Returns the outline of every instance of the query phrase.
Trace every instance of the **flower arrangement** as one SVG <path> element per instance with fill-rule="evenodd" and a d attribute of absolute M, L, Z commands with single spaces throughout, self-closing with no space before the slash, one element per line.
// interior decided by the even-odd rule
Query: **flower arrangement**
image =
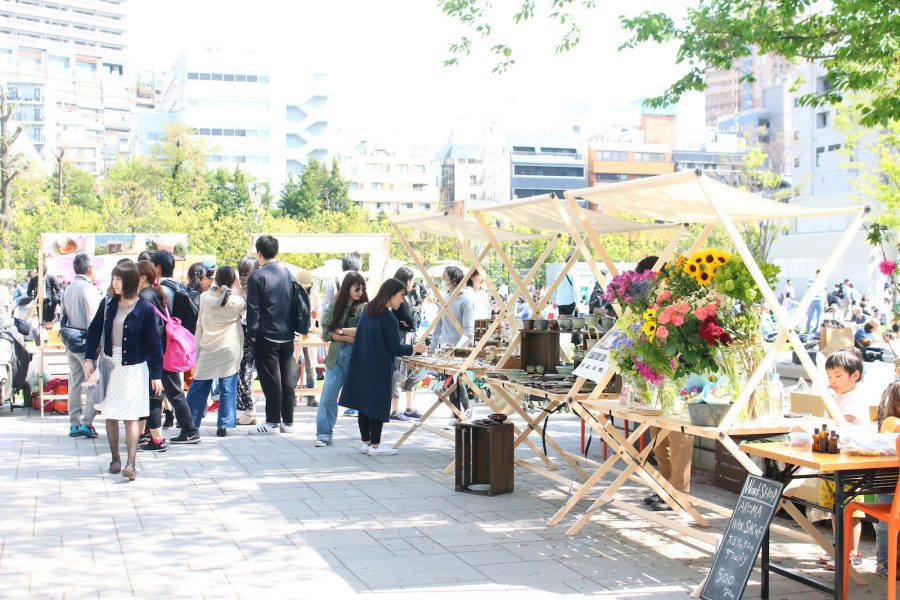
<path fill-rule="evenodd" d="M 748 304 L 760 297 L 759 290 L 740 257 L 714 248 L 707 248 L 686 256 L 682 255 L 663 266 L 659 274 L 625 272 L 616 277 L 610 285 L 605 298 L 631 308 L 620 320 L 618 334 L 611 347 L 611 354 L 623 374 L 639 381 L 657 384 L 667 380 L 676 381 L 696 373 L 723 373 L 729 381 L 740 384 L 739 373 L 746 376 L 760 358 L 763 351 L 757 314 Z M 771 286 L 778 272 L 778 267 L 764 263 L 759 266 Z M 683 399 L 686 394 L 683 388 L 679 394 Z"/>

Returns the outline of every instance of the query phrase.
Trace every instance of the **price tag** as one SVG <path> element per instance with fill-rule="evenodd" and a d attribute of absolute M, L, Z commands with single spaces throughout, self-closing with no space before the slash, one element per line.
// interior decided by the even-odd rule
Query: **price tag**
<path fill-rule="evenodd" d="M 594 346 L 587 354 L 573 374 L 578 377 L 583 377 L 592 381 L 597 382 L 601 381 L 605 373 L 615 366 L 610 356 L 610 349 L 617 336 L 617 327 L 613 327 L 610 331 L 605 334 Z"/>

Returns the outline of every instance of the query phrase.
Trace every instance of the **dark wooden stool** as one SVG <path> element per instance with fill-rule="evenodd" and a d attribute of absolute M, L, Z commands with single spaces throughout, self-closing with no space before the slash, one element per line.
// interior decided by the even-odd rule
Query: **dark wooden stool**
<path fill-rule="evenodd" d="M 510 421 L 495 425 L 485 425 L 478 423 L 460 423 L 456 425 L 455 436 L 456 453 L 455 470 L 455 487 L 456 491 L 492 496 L 512 492 L 514 488 L 513 466 L 514 462 L 513 439 L 514 428 Z M 488 484 L 490 489 L 482 490 L 473 490 L 468 487 L 474 484 Z"/>

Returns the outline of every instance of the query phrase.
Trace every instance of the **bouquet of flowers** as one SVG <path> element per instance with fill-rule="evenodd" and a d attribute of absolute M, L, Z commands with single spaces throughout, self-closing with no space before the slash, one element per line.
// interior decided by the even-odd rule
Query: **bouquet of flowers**
<path fill-rule="evenodd" d="M 739 383 L 738 373 L 745 374 L 752 370 L 762 351 L 759 322 L 755 311 L 746 306 L 759 296 L 759 291 L 740 257 L 709 247 L 688 256 L 682 255 L 664 266 L 659 274 L 626 272 L 616 277 L 610 285 L 605 298 L 632 309 L 619 320 L 619 331 L 610 353 L 624 375 L 653 384 L 679 380 L 693 373 L 724 373 L 733 384 Z M 761 268 L 771 284 L 778 272 L 777 266 L 764 264 Z"/>

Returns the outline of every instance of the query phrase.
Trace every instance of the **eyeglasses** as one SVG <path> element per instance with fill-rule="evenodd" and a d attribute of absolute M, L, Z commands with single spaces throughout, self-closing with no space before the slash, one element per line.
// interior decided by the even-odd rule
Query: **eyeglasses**
<path fill-rule="evenodd" d="M 354 291 L 361 292 L 366 290 L 366 286 L 364 285 L 356 285 L 352 288 Z"/>

